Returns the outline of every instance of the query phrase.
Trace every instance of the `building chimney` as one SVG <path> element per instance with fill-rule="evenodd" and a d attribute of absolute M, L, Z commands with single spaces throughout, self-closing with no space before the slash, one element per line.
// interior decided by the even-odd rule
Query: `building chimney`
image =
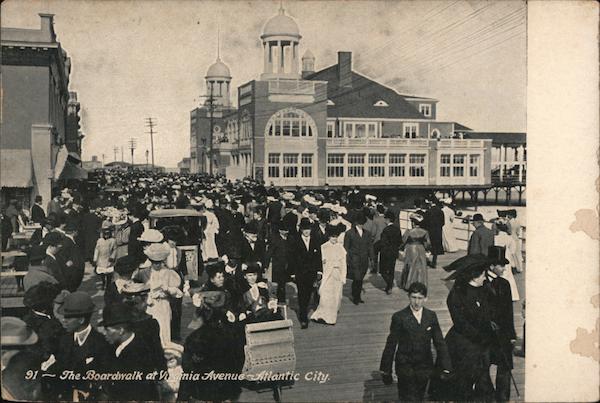
<path fill-rule="evenodd" d="M 345 51 L 339 51 L 338 54 L 338 78 L 340 87 L 352 87 L 352 53 Z"/>
<path fill-rule="evenodd" d="M 40 16 L 41 20 L 41 31 L 48 34 L 49 40 L 50 42 L 54 42 L 56 38 L 55 32 L 54 31 L 53 22 L 54 14 L 44 13 L 39 13 L 38 15 Z"/>

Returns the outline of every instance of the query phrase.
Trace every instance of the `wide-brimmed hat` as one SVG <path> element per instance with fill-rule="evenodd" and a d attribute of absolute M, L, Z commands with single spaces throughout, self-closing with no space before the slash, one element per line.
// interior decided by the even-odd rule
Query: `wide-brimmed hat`
<path fill-rule="evenodd" d="M 163 243 L 151 243 L 144 251 L 145 255 L 147 256 L 149 260 L 156 262 L 161 262 L 167 259 L 171 251 L 169 246 Z"/>
<path fill-rule="evenodd" d="M 104 221 L 102 224 L 102 228 L 101 226 L 102 231 L 111 230 L 113 226 L 113 224 L 109 221 Z"/>
<path fill-rule="evenodd" d="M 244 230 L 246 233 L 253 234 L 257 234 L 258 232 L 258 223 L 254 220 L 252 220 L 245 225 Z"/>
<path fill-rule="evenodd" d="M 326 227 L 326 233 L 327 237 L 338 237 L 341 233 L 341 228 L 337 225 L 331 225 L 329 223 Z"/>
<path fill-rule="evenodd" d="M 130 323 L 134 321 L 135 317 L 132 305 L 124 303 L 114 303 L 104 307 L 102 317 L 103 315 L 103 320 L 98 325 L 104 327 L 113 326 L 121 324 Z"/>
<path fill-rule="evenodd" d="M 80 291 L 76 291 L 66 296 L 62 305 L 58 310 L 58 313 L 66 317 L 81 317 L 86 316 L 94 312 L 95 308 L 96 308 L 92 300 L 91 296 L 87 293 Z"/>
<path fill-rule="evenodd" d="M 3 347 L 12 347 L 34 345 L 38 340 L 38 335 L 23 321 L 16 317 L 2 317 L 0 320 L 0 342 Z"/>
<path fill-rule="evenodd" d="M 290 192 L 286 192 L 282 194 L 281 198 L 287 201 L 290 201 L 294 199 L 294 194 Z"/>
<path fill-rule="evenodd" d="M 490 260 L 487 256 L 480 254 L 473 254 L 464 256 L 454 261 L 448 265 L 444 266 L 444 270 L 453 273 L 444 280 L 453 280 L 459 278 L 468 279 L 472 273 L 486 270 L 490 265 Z"/>
<path fill-rule="evenodd" d="M 64 303 L 65 299 L 70 293 L 70 291 L 66 290 L 61 290 L 59 294 L 57 295 L 56 296 L 53 301 L 55 305 L 61 305 Z"/>
<path fill-rule="evenodd" d="M 154 229 L 148 229 L 143 232 L 141 236 L 137 238 L 138 241 L 152 243 L 158 243 L 163 242 L 164 238 L 163 234 L 158 230 Z"/>
<path fill-rule="evenodd" d="M 505 256 L 506 248 L 502 246 L 490 246 L 488 249 L 488 258 L 490 259 L 491 263 L 491 264 L 498 265 L 505 265 L 509 263 L 508 258 L 507 260 Z"/>
<path fill-rule="evenodd" d="M 424 218 L 421 214 L 413 213 L 409 215 L 409 219 L 412 221 L 419 223 L 421 223 L 424 219 Z"/>
<path fill-rule="evenodd" d="M 128 281 L 123 284 L 121 290 L 121 294 L 128 295 L 142 295 L 150 292 L 150 287 L 149 283 L 140 283 L 132 281 Z"/>
<path fill-rule="evenodd" d="M 169 354 L 174 356 L 178 358 L 181 358 L 184 351 L 184 347 L 182 345 L 172 342 L 168 342 L 163 348 L 164 354 Z"/>

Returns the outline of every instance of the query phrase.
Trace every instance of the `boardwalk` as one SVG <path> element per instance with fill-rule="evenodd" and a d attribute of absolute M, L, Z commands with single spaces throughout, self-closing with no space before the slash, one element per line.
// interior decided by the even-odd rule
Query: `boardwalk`
<path fill-rule="evenodd" d="M 344 290 L 344 297 L 337 325 L 330 326 L 311 323 L 308 329 L 301 330 L 294 310 L 289 310 L 290 317 L 294 322 L 295 347 L 297 358 L 296 372 L 300 374 L 301 379 L 290 388 L 283 391 L 283 401 L 371 401 L 392 400 L 397 398 L 396 385 L 385 386 L 380 379 L 378 369 L 381 355 L 387 335 L 392 314 L 408 304 L 406 293 L 395 289 L 392 295 L 387 295 L 382 291 L 384 284 L 380 276 L 367 278 L 364 284 L 366 303 L 355 307 L 349 300 L 349 283 Z M 437 313 L 444 335 L 451 326 L 451 320 L 445 302 L 448 292 L 446 285 L 441 279 L 448 274 L 441 269 L 429 270 L 429 282 L 430 294 L 426 306 Z M 245 389 L 240 398 L 241 401 L 272 401 L 272 394 L 268 391 L 261 393 Z M 524 359 L 515 357 L 515 368 L 513 372 L 521 393 L 521 400 L 524 393 Z M 86 276 L 83 288 L 95 294 L 94 300 L 101 306 L 103 293 L 93 291 L 97 279 L 91 274 Z M 520 303 L 515 303 L 515 321 L 518 337 L 522 338 L 523 324 Z M 193 309 L 188 305 L 184 310 L 182 333 L 184 337 L 191 331 L 186 327 Z M 461 252 L 440 257 L 439 264 L 444 265 L 464 254 Z M 524 275 L 520 274 L 516 276 L 522 298 L 524 298 Z M 296 304 L 295 293 L 289 284 L 290 306 L 295 310 Z M 399 279 L 402 265 L 398 264 L 395 277 Z M 513 388 L 511 398 L 518 400 Z M 323 376 L 327 376 L 326 381 L 322 381 Z"/>

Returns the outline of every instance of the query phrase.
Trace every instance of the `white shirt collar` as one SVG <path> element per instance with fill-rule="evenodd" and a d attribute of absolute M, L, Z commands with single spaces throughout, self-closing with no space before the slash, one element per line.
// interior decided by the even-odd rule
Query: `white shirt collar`
<path fill-rule="evenodd" d="M 410 309 L 413 315 L 419 324 L 421 324 L 423 310 L 422 306 L 419 310 L 416 311 L 412 309 L 412 306 Z"/>
<path fill-rule="evenodd" d="M 47 250 L 46 251 L 47 256 L 49 256 L 53 258 L 55 260 L 56 260 L 56 256 Z"/>
<path fill-rule="evenodd" d="M 51 316 L 42 312 L 37 311 L 32 309 L 32 312 L 36 315 L 48 318 L 48 319 L 52 319 Z"/>
<path fill-rule="evenodd" d="M 78 332 L 74 332 L 74 340 L 80 347 L 84 344 L 88 337 L 91 331 L 91 326 L 89 323 L 88 326 L 83 330 Z"/>
<path fill-rule="evenodd" d="M 487 272 L 487 276 L 488 276 L 494 279 L 498 277 L 493 271 L 489 270 Z"/>
<path fill-rule="evenodd" d="M 119 345 L 116 349 L 115 352 L 116 357 L 120 357 L 119 356 L 124 349 L 132 342 L 135 336 L 135 333 L 132 333 L 130 337 Z"/>
<path fill-rule="evenodd" d="M 70 239 L 74 242 L 75 242 L 75 241 L 72 235 L 70 234 L 66 234 L 65 232 L 65 236 Z"/>
<path fill-rule="evenodd" d="M 363 229 L 358 226 L 356 226 L 356 229 L 360 236 L 362 237 L 363 235 Z"/>

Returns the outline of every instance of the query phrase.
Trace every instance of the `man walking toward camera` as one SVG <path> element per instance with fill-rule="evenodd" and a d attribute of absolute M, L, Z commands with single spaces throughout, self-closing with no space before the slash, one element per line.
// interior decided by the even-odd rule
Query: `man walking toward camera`
<path fill-rule="evenodd" d="M 400 401 L 420 401 L 424 400 L 427 384 L 434 370 L 434 363 L 431 348 L 432 339 L 437 353 L 437 362 L 442 373 L 441 378 L 447 378 L 452 370 L 449 355 L 435 312 L 423 307 L 427 299 L 427 288 L 423 283 L 415 282 L 410 287 L 408 291 L 410 302 L 409 306 L 393 315 L 389 334 L 382 357 L 380 366 L 383 382 L 388 385 L 392 383 L 392 364 L 395 360 L 395 370 L 398 380 L 398 395 Z"/>

